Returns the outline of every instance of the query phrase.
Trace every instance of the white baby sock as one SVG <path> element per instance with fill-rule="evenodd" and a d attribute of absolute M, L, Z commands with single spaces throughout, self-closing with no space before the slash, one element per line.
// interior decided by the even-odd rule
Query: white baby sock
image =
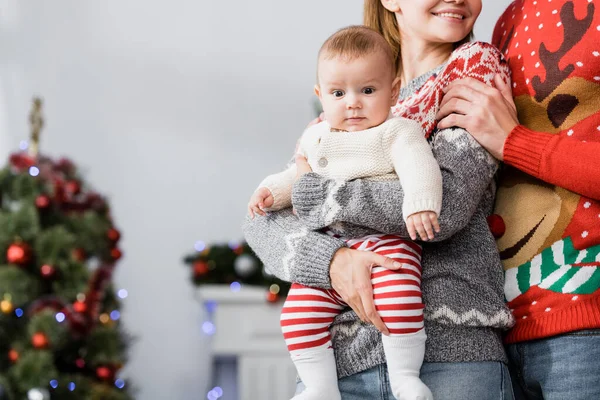
<path fill-rule="evenodd" d="M 425 332 L 422 328 L 419 332 L 397 336 L 388 336 L 382 335 L 382 340 L 387 362 L 388 369 L 391 388 L 394 395 L 397 400 L 432 400 L 433 398 L 431 391 L 419 378 L 420 369 L 424 358 L 426 336 Z"/>
<path fill-rule="evenodd" d="M 303 383 L 306 388 L 303 392 L 293 397 L 293 400 L 341 400 L 341 396 L 338 387 L 336 364 L 334 353 L 332 348 L 320 348 L 305 351 L 298 355 L 292 355 L 292 360 Z"/>

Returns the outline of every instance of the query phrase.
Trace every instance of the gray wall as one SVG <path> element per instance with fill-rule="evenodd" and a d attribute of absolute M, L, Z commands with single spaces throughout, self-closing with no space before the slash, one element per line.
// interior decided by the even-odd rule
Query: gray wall
<path fill-rule="evenodd" d="M 206 347 L 209 342 L 200 329 L 204 317 L 180 258 L 200 239 L 208 242 L 241 239 L 240 226 L 249 194 L 264 175 L 282 167 L 292 153 L 296 139 L 313 114 L 312 103 L 316 53 L 322 41 L 338 27 L 361 22 L 362 1 L 339 0 L 287 2 L 276 0 L 241 1 L 127 0 L 0 0 L 0 156 L 3 160 L 28 134 L 26 119 L 32 95 L 43 95 L 47 123 L 42 136 L 42 150 L 52 155 L 68 155 L 82 167 L 92 185 L 110 197 L 115 218 L 124 235 L 122 243 L 125 253 L 116 277 L 119 286 L 130 290 L 122 317 L 127 328 L 139 337 L 126 372 L 140 387 L 139 399 L 205 399 L 210 373 Z M 505 0 L 484 0 L 484 12 L 476 27 L 477 38 L 488 41 L 496 18 L 509 2 Z"/>

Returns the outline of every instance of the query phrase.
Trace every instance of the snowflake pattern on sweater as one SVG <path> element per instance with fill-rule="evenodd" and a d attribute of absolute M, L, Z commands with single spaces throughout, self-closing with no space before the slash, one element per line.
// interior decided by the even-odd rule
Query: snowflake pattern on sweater
<path fill-rule="evenodd" d="M 507 82 L 510 77 L 510 70 L 503 57 L 497 48 L 489 44 L 481 42 L 472 42 L 463 45 L 454 51 L 445 67 L 439 73 L 432 76 L 416 93 L 406 100 L 400 100 L 392 109 L 393 116 L 413 119 L 421 123 L 428 139 L 433 133 L 437 124 L 436 116 L 444 94 L 443 90 L 451 82 L 455 80 L 468 77 L 480 80 L 488 85 L 492 84 L 493 78 L 497 73 Z"/>

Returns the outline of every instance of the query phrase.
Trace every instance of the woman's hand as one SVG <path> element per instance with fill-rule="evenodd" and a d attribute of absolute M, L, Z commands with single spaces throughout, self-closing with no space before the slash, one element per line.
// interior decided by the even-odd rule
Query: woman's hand
<path fill-rule="evenodd" d="M 306 158 L 302 155 L 300 154 L 296 154 L 295 158 L 296 168 L 297 169 L 296 176 L 294 183 L 301 177 L 305 174 L 313 171 L 312 170 L 312 169 L 308 163 Z"/>
<path fill-rule="evenodd" d="M 363 322 L 371 323 L 381 332 L 386 335 L 389 335 L 389 331 L 383 322 L 376 310 L 373 298 L 373 290 L 371 280 L 371 270 L 373 266 L 380 266 L 392 270 L 397 270 L 401 268 L 401 264 L 379 254 L 372 252 L 355 250 L 343 247 L 335 253 L 330 266 L 330 276 L 333 288 L 342 298 L 356 313 Z"/>
<path fill-rule="evenodd" d="M 307 126 L 307 128 L 308 128 L 321 122 L 324 121 L 324 113 L 322 112 L 321 111 L 320 115 L 310 122 Z"/>
<path fill-rule="evenodd" d="M 443 129 L 457 126 L 465 129 L 491 154 L 499 160 L 503 160 L 504 143 L 512 130 L 519 124 L 516 109 L 509 84 L 505 83 L 500 76 L 496 75 L 494 79 L 495 88 L 490 86 L 478 80 L 471 78 L 460 79 L 452 82 L 444 89 L 445 94 L 436 117 L 439 121 L 437 127 Z"/>

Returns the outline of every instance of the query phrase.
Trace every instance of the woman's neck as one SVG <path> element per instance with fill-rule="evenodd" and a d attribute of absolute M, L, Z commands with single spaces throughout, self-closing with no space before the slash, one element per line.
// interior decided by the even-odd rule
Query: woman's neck
<path fill-rule="evenodd" d="M 400 53 L 401 61 L 399 76 L 401 80 L 401 86 L 405 86 L 410 81 L 422 75 L 447 61 L 454 48 L 454 43 L 423 43 L 416 40 L 407 38 L 406 40 L 402 40 Z"/>

